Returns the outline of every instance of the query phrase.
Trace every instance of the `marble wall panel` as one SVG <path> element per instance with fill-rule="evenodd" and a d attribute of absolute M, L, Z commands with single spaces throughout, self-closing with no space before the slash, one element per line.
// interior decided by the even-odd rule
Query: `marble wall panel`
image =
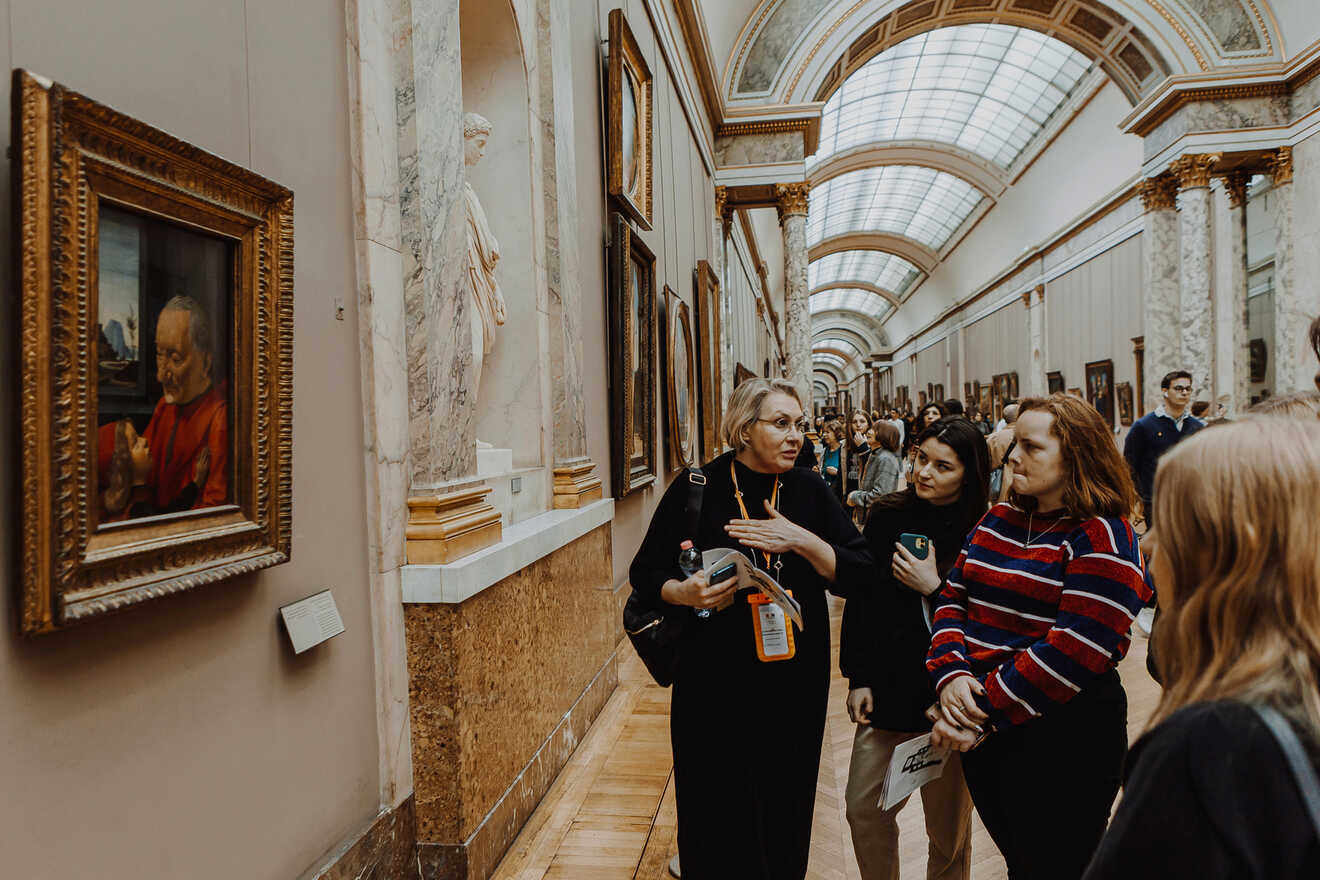
<path fill-rule="evenodd" d="M 1195 399 L 1203 398 L 1213 386 L 1213 325 L 1214 305 L 1211 295 L 1213 256 L 1210 221 L 1210 189 L 1200 185 L 1180 191 L 1177 197 L 1180 235 L 1179 317 L 1181 360 L 1180 368 L 1191 372 Z"/>
<path fill-rule="evenodd" d="M 717 165 L 721 167 L 730 166 L 774 164 L 801 161 L 804 157 L 804 142 L 801 132 L 773 132 L 764 134 L 743 134 L 718 136 L 715 140 L 714 151 Z"/>
<path fill-rule="evenodd" d="M 783 217 L 784 252 L 785 256 L 785 344 L 788 376 L 798 387 L 804 398 L 810 398 L 811 380 L 811 318 L 808 301 L 808 256 L 805 214 L 790 214 Z"/>
<path fill-rule="evenodd" d="M 1149 160 L 1185 134 L 1207 131 L 1225 131 L 1287 125 L 1292 119 L 1292 101 L 1288 95 L 1208 101 L 1183 106 L 1158 125 L 1143 141 L 1144 157 Z"/>
<path fill-rule="evenodd" d="M 468 839 L 517 778 L 612 656 L 619 636 L 611 590 L 611 530 L 607 524 L 459 605 L 405 605 L 419 842 L 454 845 Z"/>
<path fill-rule="evenodd" d="M 1320 74 L 1317 74 L 1306 81 L 1295 86 L 1291 96 L 1291 111 L 1293 119 L 1298 119 L 1320 106 Z"/>
<path fill-rule="evenodd" d="M 1170 371 L 1183 368 L 1180 325 L 1180 309 L 1179 222 L 1177 212 L 1171 209 L 1157 209 L 1147 212 L 1142 244 L 1143 258 L 1143 286 L 1146 292 L 1143 302 L 1144 354 L 1144 399 L 1149 409 L 1153 409 L 1161 399 L 1160 379 Z"/>
<path fill-rule="evenodd" d="M 1271 196 L 1276 227 L 1274 334 L 1275 392 L 1280 393 L 1312 389 L 1317 363 L 1306 337 L 1310 321 L 1320 313 L 1320 219 L 1314 206 L 1320 203 L 1320 137 L 1311 137 L 1293 148 L 1294 175 L 1292 183 L 1278 186 Z"/>

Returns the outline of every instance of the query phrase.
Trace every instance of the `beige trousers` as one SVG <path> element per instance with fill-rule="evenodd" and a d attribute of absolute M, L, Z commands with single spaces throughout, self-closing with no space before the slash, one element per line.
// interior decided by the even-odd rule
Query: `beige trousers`
<path fill-rule="evenodd" d="M 868 725 L 859 725 L 855 734 L 846 789 L 846 812 L 861 876 L 865 880 L 900 880 L 897 815 L 906 803 L 906 799 L 885 812 L 878 806 L 888 764 L 896 747 L 918 734 L 875 730 Z M 928 839 L 927 880 L 970 880 L 971 799 L 965 784 L 959 756 L 954 754 L 941 777 L 926 784 L 920 791 Z"/>

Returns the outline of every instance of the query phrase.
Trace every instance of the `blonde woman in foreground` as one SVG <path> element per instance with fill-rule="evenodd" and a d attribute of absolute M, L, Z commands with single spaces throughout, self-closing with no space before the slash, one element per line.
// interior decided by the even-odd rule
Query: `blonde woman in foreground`
<path fill-rule="evenodd" d="M 1303 790 L 1320 764 L 1320 450 L 1320 423 L 1258 417 L 1204 431 L 1165 455 L 1158 468 L 1155 496 L 1158 530 L 1151 568 L 1163 610 L 1155 638 L 1166 688 L 1149 728 L 1131 750 L 1123 799 L 1085 878 L 1194 877 L 1198 880 L 1320 877 L 1320 790 L 1309 807 Z M 1264 705 L 1280 713 L 1275 718 L 1302 743 L 1295 769 L 1270 726 L 1255 707 Z"/>

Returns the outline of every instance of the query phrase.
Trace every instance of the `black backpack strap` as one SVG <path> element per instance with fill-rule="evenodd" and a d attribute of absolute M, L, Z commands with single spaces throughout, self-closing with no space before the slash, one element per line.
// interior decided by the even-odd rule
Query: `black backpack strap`
<path fill-rule="evenodd" d="M 695 542 L 702 508 L 704 492 L 707 481 L 705 474 L 699 466 L 694 466 L 688 469 L 688 489 L 686 511 L 687 538 Z"/>
<path fill-rule="evenodd" d="M 1320 782 L 1304 747 L 1290 724 L 1279 711 L 1268 705 L 1253 703 L 1252 707 L 1273 735 L 1288 762 L 1301 794 L 1303 802 L 1316 832 L 1320 836 Z"/>

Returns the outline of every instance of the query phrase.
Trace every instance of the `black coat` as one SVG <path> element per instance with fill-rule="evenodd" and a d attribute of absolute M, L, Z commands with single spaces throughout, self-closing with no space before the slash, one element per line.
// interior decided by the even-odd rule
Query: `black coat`
<path fill-rule="evenodd" d="M 932 636 L 923 611 L 923 596 L 894 578 L 891 561 L 900 535 L 905 532 L 924 535 L 935 543 L 937 567 L 942 578 L 950 571 L 971 529 L 957 523 L 957 506 L 936 507 L 916 498 L 911 489 L 885 496 L 871 508 L 864 535 L 876 562 L 877 577 L 872 591 L 854 590 L 846 602 L 841 628 L 840 669 L 851 688 L 870 687 L 873 691 L 872 727 L 882 730 L 912 732 L 931 728 L 923 713 L 936 699 L 924 664 Z"/>
<path fill-rule="evenodd" d="M 779 580 L 801 604 L 805 629 L 794 633 L 797 654 L 790 660 L 762 663 L 756 653 L 751 609 L 742 593 L 731 607 L 706 620 L 692 619 L 681 647 L 671 701 L 671 729 L 678 814 L 678 833 L 684 880 L 800 880 L 805 875 L 829 687 L 830 624 L 825 592 L 847 595 L 851 586 L 874 583 L 874 567 L 866 543 L 816 473 L 795 467 L 780 476 L 780 513 L 833 545 L 837 561 L 835 584 L 828 583 L 800 556 L 784 553 Z M 730 467 L 734 454 L 726 453 L 703 467 L 707 480 L 697 535 L 684 535 L 687 479 L 675 479 L 661 500 L 629 573 L 633 588 L 657 598 L 665 580 L 682 578 L 677 565 L 680 541 L 690 537 L 701 551 L 722 547 L 741 549 L 764 570 L 762 555 L 741 546 L 724 532 L 724 524 L 742 516 L 734 496 Z M 750 517 L 763 519 L 775 478 L 737 465 L 738 481 Z M 675 608 L 674 613 L 692 614 L 688 608 Z"/>

